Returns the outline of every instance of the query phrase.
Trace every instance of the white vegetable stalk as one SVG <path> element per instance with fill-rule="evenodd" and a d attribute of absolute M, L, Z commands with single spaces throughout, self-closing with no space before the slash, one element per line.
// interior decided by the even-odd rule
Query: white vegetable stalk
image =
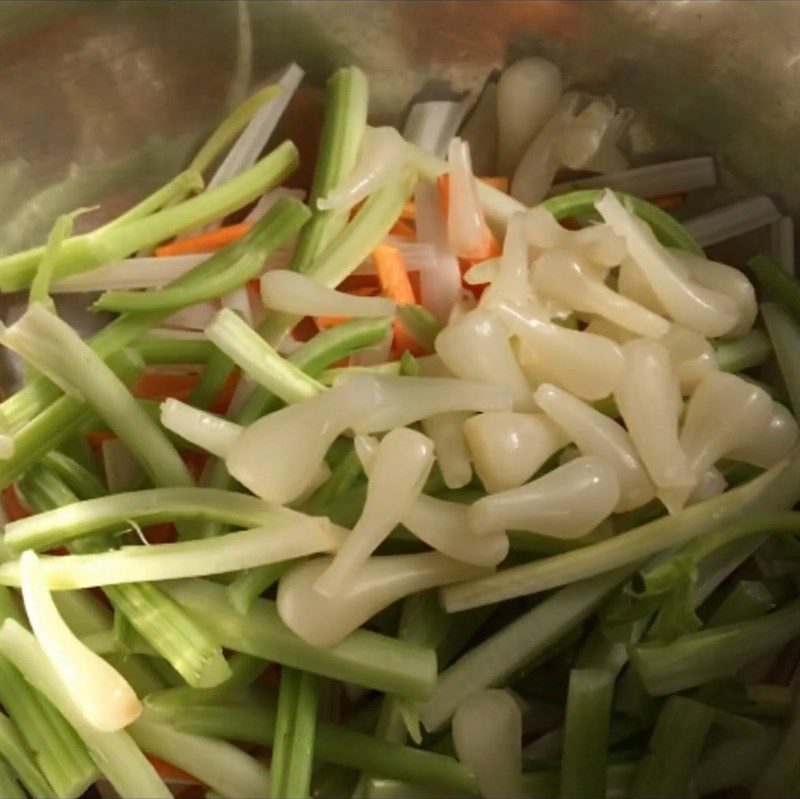
<path fill-rule="evenodd" d="M 458 759 L 474 773 L 482 796 L 515 799 L 525 796 L 522 781 L 522 713 L 515 699 L 507 690 L 478 690 L 459 704 L 452 720 L 453 741 Z"/>
<path fill-rule="evenodd" d="M 716 185 L 717 179 L 716 170 L 713 158 L 706 156 L 650 165 L 564 182 L 553 186 L 550 193 L 554 195 L 580 189 L 607 188 L 645 198 L 654 198 L 693 191 L 698 189 Z"/>
<path fill-rule="evenodd" d="M 254 223 L 263 217 L 277 202 L 280 198 L 295 198 L 304 203 L 306 196 L 306 190 L 291 188 L 280 186 L 271 190 L 266 194 L 261 197 L 246 217 L 244 221 Z"/>
<path fill-rule="evenodd" d="M 500 259 L 490 261 L 494 267 L 490 286 L 484 291 L 479 304 L 482 309 L 488 310 L 494 308 L 500 300 L 506 300 L 523 303 L 530 293 L 528 245 L 525 214 L 517 214 L 509 221 L 503 245 L 503 251 Z"/>
<path fill-rule="evenodd" d="M 395 303 L 391 300 L 380 297 L 358 297 L 326 287 L 298 272 L 285 270 L 274 270 L 263 275 L 260 282 L 261 296 L 264 306 L 269 309 L 308 316 L 377 317 L 395 314 Z"/>
<path fill-rule="evenodd" d="M 144 476 L 143 470 L 126 445 L 116 437 L 102 442 L 101 447 L 101 455 L 103 463 L 103 468 L 109 492 L 113 494 L 132 490 L 140 484 Z"/>
<path fill-rule="evenodd" d="M 675 259 L 668 249 L 659 243 L 650 227 L 624 208 L 613 192 L 606 191 L 596 205 L 597 210 L 614 231 L 625 239 L 631 257 L 642 271 L 654 294 L 675 321 L 708 337 L 715 337 L 725 335 L 736 326 L 739 315 L 737 306 L 728 296 L 699 285 L 682 275 L 680 270 L 675 268 Z"/>
<path fill-rule="evenodd" d="M 562 165 L 571 169 L 584 169 L 597 172 L 620 171 L 628 166 L 627 160 L 617 148 L 618 141 L 632 119 L 632 111 L 625 109 L 617 111 L 615 102 L 609 97 L 593 100 L 567 124 L 557 144 L 557 153 Z"/>
<path fill-rule="evenodd" d="M 623 344 L 631 340 L 636 337 L 632 332 L 616 325 L 603 317 L 595 316 L 590 319 L 583 332 L 608 338 L 618 344 Z"/>
<path fill-rule="evenodd" d="M 570 394 L 554 386 L 546 384 L 537 389 L 535 396 L 537 403 L 570 440 L 574 441 L 582 454 L 601 457 L 615 470 L 620 488 L 620 496 L 615 511 L 620 512 L 633 509 L 650 501 L 655 496 L 655 489 L 627 431 L 618 423 Z"/>
<path fill-rule="evenodd" d="M 452 490 L 466 486 L 472 479 L 472 466 L 463 427 L 464 422 L 470 416 L 470 412 L 453 412 L 435 415 L 421 421 L 423 432 L 433 441 L 435 456 L 440 468 L 445 485 Z"/>
<path fill-rule="evenodd" d="M 111 665 L 84 646 L 62 619 L 48 590 L 35 552 L 28 550 L 20 556 L 19 567 L 23 599 L 30 624 L 50 664 L 57 672 L 69 696 L 90 724 L 101 732 L 112 732 L 123 729 L 141 714 L 142 706 L 133 689 Z"/>
<path fill-rule="evenodd" d="M 122 290 L 152 288 L 160 288 L 180 277 L 208 258 L 208 254 L 188 254 L 171 256 L 128 258 L 99 268 L 64 278 L 51 286 L 50 290 L 52 294 L 89 292 L 117 289 Z"/>
<path fill-rule="evenodd" d="M 518 487 L 529 480 L 550 457 L 569 443 L 569 437 L 543 414 L 531 414 L 504 412 L 495 412 L 473 416 L 464 423 L 464 431 L 478 476 L 487 492 L 494 493 Z"/>
<path fill-rule="evenodd" d="M 210 324 L 217 312 L 218 308 L 213 302 L 204 302 L 178 310 L 163 322 L 164 327 L 195 331 L 203 331 Z"/>
<path fill-rule="evenodd" d="M 411 108 L 403 130 L 403 138 L 437 157 L 443 157 L 446 153 L 449 142 L 456 134 L 471 104 L 471 97 L 458 101 L 431 101 L 415 103 Z"/>
<path fill-rule="evenodd" d="M 719 242 L 748 233 L 775 222 L 782 217 L 780 212 L 771 199 L 766 196 L 755 196 L 693 218 L 683 223 L 686 229 L 703 248 Z"/>
<path fill-rule="evenodd" d="M 522 530 L 563 539 L 579 538 L 592 530 L 614 510 L 620 498 L 619 483 L 615 471 L 608 462 L 595 456 L 583 456 L 567 463 L 528 484 L 482 498 L 473 504 L 469 511 L 469 523 L 474 533 L 482 535 L 508 530 Z"/>
<path fill-rule="evenodd" d="M 726 457 L 730 459 L 750 463 L 764 469 L 769 469 L 792 451 L 798 440 L 798 424 L 789 410 L 779 403 L 773 401 L 773 411 L 767 430 L 744 445 L 738 446 L 727 452 Z"/>
<path fill-rule="evenodd" d="M 330 647 L 336 645 L 377 613 L 405 596 L 435 587 L 461 581 L 485 573 L 485 569 L 455 561 L 436 552 L 419 554 L 377 557 L 369 559 L 343 591 L 332 600 L 317 592 L 313 586 L 331 562 L 331 558 L 318 558 L 298 566 L 281 578 L 278 589 L 277 606 L 281 619 L 298 636 L 316 647 Z"/>
<path fill-rule="evenodd" d="M 388 433 L 379 444 L 370 462 L 366 500 L 361 516 L 332 561 L 314 585 L 315 591 L 330 598 L 338 598 L 356 577 L 370 556 L 400 522 L 420 494 L 434 462 L 433 442 L 422 434 L 407 428 L 398 428 Z"/>
<path fill-rule="evenodd" d="M 424 262 L 417 260 L 419 268 L 420 288 L 425 305 L 439 321 L 446 322 L 459 296 L 461 288 L 461 275 L 459 263 L 449 246 L 447 231 L 447 221 L 442 212 L 438 189 L 434 183 L 420 181 L 415 192 L 416 225 L 417 239 L 432 248 L 433 258 Z M 412 258 L 408 258 L 401 245 L 400 249 L 407 267 L 411 268 L 416 261 Z"/>
<path fill-rule="evenodd" d="M 263 527 L 230 533 L 216 538 L 163 544 L 156 546 L 128 546 L 112 551 L 94 554 L 59 556 L 41 556 L 40 561 L 41 580 L 52 590 L 68 590 L 146 581 L 177 579 L 217 574 L 266 565 L 318 553 L 336 551 L 343 540 L 342 534 L 331 526 L 328 520 L 295 513 L 291 516 L 277 517 L 274 523 Z M 3 564 L 0 568 L 0 584 L 18 585 L 23 581 L 23 565 L 21 560 Z"/>
<path fill-rule="evenodd" d="M 682 488 L 690 492 L 699 477 L 691 468 L 687 457 L 678 440 L 678 420 L 681 404 L 677 380 L 671 365 L 669 353 L 665 347 L 657 342 L 640 339 L 623 344 L 622 350 L 625 356 L 626 366 L 614 394 L 616 402 L 632 440 L 655 485 L 660 488 Z"/>
<path fill-rule="evenodd" d="M 513 174 L 527 147 L 555 111 L 561 98 L 562 80 L 558 68 L 550 62 L 535 56 L 517 61 L 503 71 L 497 85 L 498 167 L 501 174 Z"/>
<path fill-rule="evenodd" d="M 671 249 L 672 254 L 686 269 L 691 279 L 700 285 L 729 297 L 738 307 L 738 319 L 736 324 L 727 334 L 736 337 L 744 335 L 753 327 L 758 311 L 754 287 L 741 270 L 677 249 Z"/>
<path fill-rule="evenodd" d="M 537 259 L 533 273 L 533 287 L 544 296 L 562 303 L 573 310 L 600 315 L 615 324 L 643 337 L 660 338 L 669 331 L 669 322 L 640 305 L 610 289 L 603 282 L 604 276 L 576 255 L 562 250 L 547 251 Z"/>
<path fill-rule="evenodd" d="M 707 376 L 700 384 L 689 401 L 680 438 L 680 445 L 686 454 L 687 462 L 696 482 L 712 466 L 729 452 L 741 447 L 756 446 L 765 436 L 770 426 L 774 409 L 774 402 L 763 389 L 737 376 L 720 372 L 715 372 Z M 692 491 L 675 485 L 676 490 L 662 491 L 659 495 L 672 513 L 681 508 Z"/>
<path fill-rule="evenodd" d="M 667 349 L 672 367 L 679 382 L 681 393 L 685 396 L 691 395 L 700 382 L 705 376 L 719 369 L 714 349 L 706 339 L 699 334 L 676 325 L 672 325 L 668 333 L 659 339 L 659 343 Z"/>
<path fill-rule="evenodd" d="M 511 303 L 503 302 L 498 306 L 497 313 L 510 332 L 518 336 L 524 345 L 523 357 L 541 373 L 550 378 L 548 382 L 557 383 L 575 395 L 588 400 L 597 400 L 609 395 L 617 385 L 624 368 L 624 357 L 619 347 L 613 342 L 603 337 L 564 328 L 552 323 L 542 321 Z"/>
<path fill-rule="evenodd" d="M 169 398 L 161 404 L 161 424 L 167 429 L 218 457 L 225 457 L 242 431 L 241 426 L 216 415 L 196 408 L 173 398 Z"/>
<path fill-rule="evenodd" d="M 334 210 L 338 212 L 346 212 L 362 200 L 395 178 L 408 161 L 407 144 L 396 128 L 388 127 L 366 128 L 358 160 L 351 173 L 325 197 L 317 200 L 317 207 L 321 210 Z"/>
<path fill-rule="evenodd" d="M 459 411 L 481 412 L 510 409 L 512 402 L 511 395 L 506 387 L 479 382 L 450 378 L 390 376 L 357 374 L 339 376 L 334 383 L 335 387 L 349 387 L 359 398 L 366 392 L 375 396 L 375 402 L 369 412 L 354 416 L 352 426 L 355 431 L 361 433 L 377 433 L 408 425 L 440 413 Z"/>
<path fill-rule="evenodd" d="M 710 467 L 699 479 L 695 487 L 687 500 L 687 505 L 696 504 L 705 501 L 721 494 L 727 489 L 727 482 L 721 472 L 714 467 Z"/>
<path fill-rule="evenodd" d="M 517 362 L 506 332 L 485 312 L 473 311 L 443 329 L 436 338 L 435 349 L 441 360 L 448 370 L 458 377 L 502 385 L 512 394 L 514 410 L 531 410 L 535 407 L 532 391 Z"/>
<path fill-rule="evenodd" d="M 456 255 L 467 258 L 479 258 L 486 257 L 490 251 L 491 234 L 486 224 L 477 191 L 476 180 L 472 171 L 469 146 L 457 137 L 450 142 L 448 149 L 449 187 L 448 217 L 447 221 L 448 239 Z"/>

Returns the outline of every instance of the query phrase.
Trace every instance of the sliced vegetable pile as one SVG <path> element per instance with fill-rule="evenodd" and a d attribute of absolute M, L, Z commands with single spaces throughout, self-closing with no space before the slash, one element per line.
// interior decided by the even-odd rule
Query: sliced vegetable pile
<path fill-rule="evenodd" d="M 800 513 L 792 509 L 800 499 L 800 284 L 771 257 L 758 256 L 745 272 L 707 258 L 702 247 L 771 223 L 789 269 L 791 229 L 768 198 L 749 199 L 682 224 L 666 212 L 717 180 L 711 158 L 630 168 L 623 149 L 631 114 L 608 99 L 563 90 L 559 69 L 537 58 L 510 66 L 473 104 L 437 101 L 413 104 L 404 131 L 367 125 L 367 81 L 357 68 L 341 69 L 330 78 L 314 181 L 308 193 L 282 186 L 299 162 L 289 140 L 259 158 L 303 73 L 296 65 L 233 111 L 180 176 L 114 221 L 88 234 L 71 235 L 77 211 L 59 218 L 45 246 L 0 259 L 1 289 L 30 292 L 26 311 L 0 337 L 25 363 L 24 387 L 0 404 L 4 532 L 0 544 L 0 796 L 77 797 L 100 780 L 121 797 L 706 796 L 726 789 L 758 797 L 795 797 L 800 788 Z M 117 316 L 87 339 L 60 318 L 53 295 L 101 291 L 91 307 Z M 566 168 L 578 178 L 552 186 Z"/>

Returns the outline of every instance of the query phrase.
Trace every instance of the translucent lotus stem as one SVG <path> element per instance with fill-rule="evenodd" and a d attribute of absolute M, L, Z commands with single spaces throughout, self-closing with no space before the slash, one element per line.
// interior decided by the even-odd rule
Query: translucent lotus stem
<path fill-rule="evenodd" d="M 447 226 L 449 242 L 457 255 L 468 258 L 477 258 L 486 257 L 491 240 L 491 235 L 483 215 L 483 210 L 478 198 L 476 182 L 472 169 L 469 146 L 458 138 L 453 138 L 448 147 L 449 191 Z"/>
<path fill-rule="evenodd" d="M 530 414 L 507 412 L 495 412 L 473 416 L 464 423 L 464 430 L 477 474 L 487 492 L 494 493 L 518 487 L 528 481 L 553 454 L 568 444 L 570 440 L 561 428 L 552 422 L 543 414 Z"/>
<path fill-rule="evenodd" d="M 370 462 L 366 499 L 363 511 L 356 525 L 347 537 L 331 563 L 314 585 L 315 591 L 330 598 L 338 598 L 356 577 L 370 556 L 400 522 L 420 494 L 434 462 L 433 442 L 422 434 L 407 428 L 397 428 L 388 433 L 379 444 Z"/>
<path fill-rule="evenodd" d="M 584 169 L 597 172 L 620 171 L 628 166 L 627 160 L 617 147 L 619 139 L 632 120 L 632 111 L 628 109 L 617 110 L 616 104 L 612 98 L 605 97 L 593 100 L 567 124 L 557 144 L 556 148 L 561 164 L 570 169 Z"/>
<path fill-rule="evenodd" d="M 474 773 L 482 796 L 514 799 L 525 796 L 522 780 L 522 713 L 516 700 L 507 690 L 482 690 L 472 694 L 458 705 L 452 720 L 453 741 L 458 759 Z"/>
<path fill-rule="evenodd" d="M 389 126 L 373 128 L 367 126 L 358 159 L 352 172 L 326 196 L 317 200 L 317 207 L 321 210 L 333 210 L 344 212 L 355 206 L 359 202 L 392 180 L 405 164 L 407 147 L 403 138 L 395 128 Z"/>
<path fill-rule="evenodd" d="M 468 97 L 461 101 L 445 100 L 419 102 L 412 105 L 403 129 L 403 138 L 437 157 L 443 157 L 447 151 L 447 147 L 450 141 L 456 134 L 472 102 L 472 98 Z"/>
<path fill-rule="evenodd" d="M 706 339 L 699 334 L 677 325 L 672 325 L 668 333 L 659 339 L 659 343 L 668 350 L 672 367 L 678 379 L 681 392 L 684 396 L 690 395 L 705 376 L 718 369 L 717 361 L 714 349 Z"/>
<path fill-rule="evenodd" d="M 325 287 L 301 273 L 285 270 L 273 270 L 262 276 L 260 283 L 262 300 L 265 307 L 275 310 L 312 316 L 377 317 L 394 314 L 395 305 L 393 301 L 379 297 L 358 297 Z"/>
<path fill-rule="evenodd" d="M 331 558 L 318 558 L 298 566 L 281 578 L 278 589 L 277 608 L 281 619 L 299 637 L 316 647 L 330 647 L 336 645 L 380 611 L 407 595 L 435 587 L 467 579 L 478 574 L 485 573 L 485 569 L 458 562 L 434 552 L 421 554 L 378 557 L 369 559 L 343 591 L 332 600 L 317 592 L 313 586 L 331 562 Z"/>
<path fill-rule="evenodd" d="M 161 404 L 161 425 L 194 444 L 219 457 L 226 457 L 243 430 L 241 426 L 216 415 L 193 407 L 174 398 L 169 398 Z"/>
<path fill-rule="evenodd" d="M 202 331 L 213 321 L 218 309 L 214 302 L 204 302 L 198 304 L 180 309 L 168 317 L 163 323 L 165 327 L 182 329 L 194 331 Z"/>
<path fill-rule="evenodd" d="M 549 382 L 555 382 L 577 396 L 589 400 L 597 400 L 609 395 L 614 389 L 621 376 L 624 366 L 624 357 L 619 347 L 611 341 L 602 337 L 564 328 L 548 322 L 543 322 L 510 303 L 502 302 L 497 310 L 498 316 L 510 331 L 519 337 L 525 346 L 525 358 L 551 378 Z"/>
<path fill-rule="evenodd" d="M 376 433 L 407 425 L 440 413 L 459 411 L 483 412 L 501 410 L 510 410 L 512 402 L 510 392 L 504 386 L 451 378 L 390 376 L 357 374 L 339 376 L 334 383 L 334 387 L 348 387 L 359 397 L 366 392 L 374 395 L 374 404 L 368 413 L 353 414 L 352 426 L 355 431 L 361 433 Z"/>
<path fill-rule="evenodd" d="M 508 530 L 523 530 L 549 536 L 568 539 L 581 537 L 594 528 L 613 511 L 619 501 L 620 491 L 616 473 L 608 462 L 596 456 L 582 456 L 523 486 L 484 497 L 473 504 L 469 512 L 469 523 L 475 533 L 483 535 Z"/>
<path fill-rule="evenodd" d="M 796 446 L 798 439 L 798 424 L 788 409 L 779 403 L 773 401 L 773 411 L 767 430 L 745 444 L 737 447 L 727 452 L 726 457 L 730 459 L 750 463 L 764 469 L 770 468 L 788 454 Z"/>
<path fill-rule="evenodd" d="M 710 186 L 716 185 L 717 177 L 713 157 L 705 156 L 627 169 L 607 174 L 567 181 L 554 185 L 549 193 L 555 195 L 580 189 L 607 188 L 645 198 L 654 198 L 692 191 Z"/>
<path fill-rule="evenodd" d="M 654 483 L 660 488 L 681 488 L 690 493 L 698 478 L 678 440 L 678 416 L 680 408 L 680 398 L 677 379 L 672 367 L 668 350 L 657 342 L 640 339 L 623 344 L 622 350 L 625 356 L 625 369 L 613 394 L 631 438 Z"/>
<path fill-rule="evenodd" d="M 112 732 L 123 729 L 141 714 L 142 706 L 133 689 L 111 665 L 88 649 L 72 632 L 60 615 L 46 585 L 37 556 L 32 550 L 27 550 L 20 558 L 22 592 L 27 616 L 47 658 L 61 679 L 67 692 L 88 722 L 102 732 Z"/>
<path fill-rule="evenodd" d="M 449 371 L 458 377 L 505 386 L 512 395 L 514 410 L 531 410 L 535 407 L 531 388 L 518 365 L 505 330 L 485 312 L 473 311 L 447 327 L 437 336 L 435 344 L 437 354 Z"/>
<path fill-rule="evenodd" d="M 602 317 L 593 316 L 582 332 L 605 337 L 618 344 L 623 344 L 636 337 L 632 332 L 617 325 Z"/>
<path fill-rule="evenodd" d="M 642 506 L 655 496 L 655 489 L 627 431 L 617 422 L 559 388 L 546 384 L 537 389 L 535 397 L 540 407 L 578 448 L 583 455 L 597 456 L 604 459 L 615 470 L 620 488 L 620 496 L 615 511 L 620 512 Z"/>
<path fill-rule="evenodd" d="M 744 446 L 757 446 L 759 441 L 765 437 L 771 425 L 774 409 L 774 402 L 763 389 L 737 376 L 715 371 L 703 380 L 689 400 L 680 437 L 680 443 L 696 481 L 708 469 L 729 452 Z M 674 486 L 675 490 L 661 491 L 659 495 L 672 513 L 681 508 L 691 492 L 690 488 Z"/>
<path fill-rule="evenodd" d="M 755 196 L 696 217 L 684 222 L 684 226 L 703 248 L 725 240 L 748 233 L 777 221 L 782 214 L 768 196 Z"/>
<path fill-rule="evenodd" d="M 596 205 L 597 210 L 614 231 L 625 239 L 631 257 L 642 271 L 654 294 L 675 321 L 688 328 L 707 336 L 715 337 L 724 335 L 734 328 L 738 320 L 738 307 L 728 296 L 699 285 L 681 275 L 674 265 L 676 260 L 670 251 L 659 243 L 650 227 L 624 208 L 613 192 L 606 191 Z"/>
<path fill-rule="evenodd" d="M 721 494 L 726 490 L 728 484 L 721 472 L 714 467 L 711 467 L 700 476 L 697 484 L 690 495 L 687 501 L 687 505 L 692 505 L 705 501 Z"/>
<path fill-rule="evenodd" d="M 672 253 L 686 269 L 691 279 L 702 286 L 727 296 L 738 306 L 738 322 L 727 334 L 733 337 L 739 337 L 747 333 L 752 327 L 758 312 L 754 286 L 741 270 L 677 249 L 671 249 Z"/>
<path fill-rule="evenodd" d="M 578 256 L 562 250 L 550 250 L 536 260 L 532 279 L 533 287 L 545 297 L 549 297 L 576 311 L 596 314 L 640 336 L 659 339 L 669 331 L 669 321 L 607 287 L 602 281 L 603 276 Z"/>
<path fill-rule="evenodd" d="M 452 412 L 436 415 L 422 420 L 422 430 L 433 442 L 435 455 L 446 486 L 451 489 L 462 488 L 472 480 L 472 466 L 463 427 L 464 423 L 470 416 L 470 412 Z"/>
<path fill-rule="evenodd" d="M 494 262 L 496 265 L 491 276 L 491 282 L 482 295 L 479 305 L 482 309 L 489 310 L 495 307 L 500 300 L 507 300 L 524 303 L 530 292 L 528 245 L 525 214 L 516 214 L 509 222 L 506 233 L 501 257 Z"/>

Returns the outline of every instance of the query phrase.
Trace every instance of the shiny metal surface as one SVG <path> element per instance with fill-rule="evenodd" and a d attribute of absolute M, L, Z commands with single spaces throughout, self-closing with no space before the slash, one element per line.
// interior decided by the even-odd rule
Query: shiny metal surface
<path fill-rule="evenodd" d="M 196 143 L 233 102 L 288 60 L 296 60 L 309 72 L 309 82 L 293 103 L 281 131 L 311 153 L 324 78 L 337 65 L 356 62 L 370 74 L 374 119 L 396 120 L 411 97 L 425 84 L 440 92 L 478 88 L 492 69 L 523 54 L 541 53 L 559 62 L 572 82 L 614 96 L 639 112 L 636 141 L 640 159 L 711 152 L 748 188 L 780 194 L 793 214 L 800 214 L 800 3 L 765 0 L 675 0 L 671 2 L 441 2 L 283 1 L 154 2 L 150 0 L 6 1 L 0 5 L 0 242 L 4 253 L 40 242 L 58 212 L 99 202 L 103 209 L 82 223 L 88 226 L 117 212 L 179 169 Z"/>

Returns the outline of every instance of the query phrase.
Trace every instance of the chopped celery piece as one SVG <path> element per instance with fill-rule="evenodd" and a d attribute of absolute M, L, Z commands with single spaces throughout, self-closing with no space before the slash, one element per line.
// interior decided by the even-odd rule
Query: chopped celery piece
<path fill-rule="evenodd" d="M 773 799 L 773 797 L 787 797 L 796 796 L 800 781 L 800 759 L 797 754 L 800 749 L 800 697 L 795 690 L 793 702 L 793 712 L 783 738 L 772 758 L 763 770 L 753 789 L 752 796 L 756 799 Z"/>
<path fill-rule="evenodd" d="M 28 792 L 36 799 L 46 799 L 53 795 L 54 791 L 36 764 L 34 754 L 29 749 L 13 723 L 7 716 L 0 712 L 0 751 L 19 777 Z M 6 793 L 0 793 L 5 799 Z"/>
<path fill-rule="evenodd" d="M 220 395 L 231 376 L 234 370 L 235 366 L 227 355 L 215 347 L 208 359 L 200 379 L 193 389 L 188 399 L 189 404 L 201 408 L 209 408 Z"/>
<path fill-rule="evenodd" d="M 261 599 L 255 601 L 246 615 L 239 614 L 229 605 L 226 587 L 204 580 L 190 580 L 165 583 L 166 591 L 193 615 L 202 620 L 206 628 L 227 648 L 296 668 L 381 690 L 421 699 L 429 697 L 435 684 L 436 660 L 433 651 L 364 630 L 357 630 L 338 645 L 325 650 L 309 645 L 289 630 L 279 618 L 275 603 Z"/>
<path fill-rule="evenodd" d="M 421 345 L 428 351 L 433 351 L 436 337 L 442 328 L 441 324 L 424 306 L 416 305 L 400 305 L 397 310 L 397 318 L 407 332 Z"/>
<path fill-rule="evenodd" d="M 53 278 L 57 279 L 80 272 L 126 257 L 143 248 L 151 247 L 174 235 L 222 217 L 256 199 L 266 191 L 278 184 L 294 170 L 298 162 L 297 148 L 287 140 L 246 171 L 218 188 L 146 217 L 115 227 L 68 239 L 62 246 L 54 269 Z M 28 288 L 43 252 L 42 246 L 24 252 L 0 258 L 0 289 L 8 292 Z"/>
<path fill-rule="evenodd" d="M 228 597 L 233 608 L 238 612 L 244 614 L 248 612 L 254 600 L 261 596 L 265 591 L 273 585 L 290 569 L 296 565 L 296 561 L 283 561 L 246 570 L 239 574 L 227 587 Z"/>
<path fill-rule="evenodd" d="M 213 350 L 213 345 L 206 340 L 194 339 L 183 339 L 154 335 L 148 335 L 138 341 L 135 348 L 144 362 L 148 364 L 204 364 Z"/>
<path fill-rule="evenodd" d="M 784 381 L 791 403 L 792 409 L 796 419 L 800 420 L 800 360 L 796 357 L 800 349 L 800 322 L 792 318 L 790 314 L 782 307 L 774 303 L 766 303 L 761 305 L 761 311 Z"/>
<path fill-rule="evenodd" d="M 712 628 L 760 617 L 775 609 L 775 598 L 763 582 L 742 580 L 735 586 L 705 622 L 706 628 Z"/>
<path fill-rule="evenodd" d="M 700 758 L 704 743 L 714 718 L 714 711 L 703 704 L 678 696 L 669 697 L 659 716 L 648 746 L 649 751 L 640 762 L 631 789 L 631 795 L 645 799 L 680 799 L 688 796 L 692 774 Z"/>
<path fill-rule="evenodd" d="M 235 313 L 228 309 L 221 309 L 206 331 L 207 337 L 251 378 L 287 403 L 297 402 L 315 396 L 325 390 L 323 386 L 300 369 L 285 359 L 275 350 Z"/>
<path fill-rule="evenodd" d="M 730 340 L 721 340 L 717 347 L 715 355 L 720 370 L 728 372 L 739 372 L 761 364 L 771 355 L 772 349 L 769 339 L 761 329 L 753 329 L 742 337 Z"/>
<path fill-rule="evenodd" d="M 29 295 L 29 302 L 35 302 L 43 304 L 51 311 L 56 308 L 49 294 L 53 271 L 57 257 L 63 242 L 71 234 L 75 217 L 88 209 L 80 209 L 75 212 L 58 217 L 50 233 L 41 259 L 31 283 Z"/>
<path fill-rule="evenodd" d="M 772 293 L 778 301 L 782 303 L 795 318 L 800 322 L 800 281 L 787 271 L 779 264 L 772 259 L 764 255 L 759 255 L 748 261 L 748 267 L 756 276 L 762 288 Z"/>
<path fill-rule="evenodd" d="M 182 308 L 219 297 L 242 285 L 260 274 L 263 269 L 264 260 L 300 229 L 309 216 L 309 210 L 297 199 L 283 197 L 261 218 L 246 235 L 247 243 L 245 252 L 228 268 L 191 287 L 170 284 L 163 288 L 147 292 L 116 290 L 105 292 L 93 305 L 93 309 L 121 312 L 130 312 L 173 312 Z"/>
<path fill-rule="evenodd" d="M 302 799 L 309 795 L 314 754 L 317 707 L 317 679 L 315 675 L 289 668 L 283 668 L 281 672 L 280 687 L 271 762 L 270 796 L 276 799 Z"/>
<path fill-rule="evenodd" d="M 25 791 L 19 783 L 16 772 L 1 756 L 0 759 L 0 795 L 6 799 L 26 799 L 26 795 Z M 36 799 L 39 797 L 45 797 L 49 794 L 38 791 L 29 788 L 31 795 Z"/>

